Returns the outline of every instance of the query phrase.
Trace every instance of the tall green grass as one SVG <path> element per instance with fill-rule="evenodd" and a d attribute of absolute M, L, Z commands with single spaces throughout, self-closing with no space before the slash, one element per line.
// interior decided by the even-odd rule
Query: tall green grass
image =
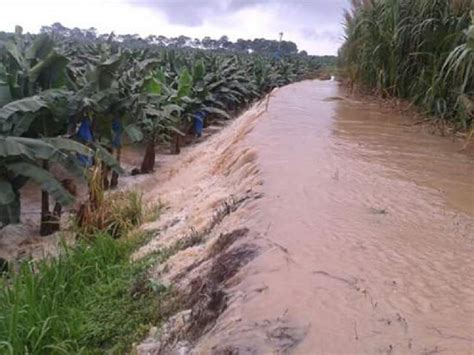
<path fill-rule="evenodd" d="M 73 247 L 65 247 L 64 251 L 58 258 L 32 262 L 23 263 L 18 271 L 11 274 L 11 279 L 1 279 L 0 300 L 0 354 L 102 354 L 106 351 L 119 354 L 124 353 L 132 343 L 140 338 L 151 324 L 157 324 L 159 316 L 158 297 L 153 291 L 154 287 L 143 278 L 145 264 L 131 264 L 129 257 L 135 243 L 128 240 L 116 240 L 107 235 L 98 235 L 91 243 L 80 242 Z"/>
<path fill-rule="evenodd" d="M 339 54 L 347 74 L 353 84 L 370 89 L 383 96 L 395 96 L 410 100 L 430 114 L 450 121 L 460 127 L 467 128 L 472 125 L 474 110 L 474 34 L 473 1 L 467 0 L 352 0 L 352 10 L 347 12 L 345 18 L 346 41 Z"/>
<path fill-rule="evenodd" d="M 132 191 L 112 194 L 104 198 L 108 206 L 102 215 L 104 223 L 90 227 L 86 236 L 80 234 L 76 243 L 72 246 L 64 243 L 58 257 L 20 263 L 17 268 L 12 268 L 6 273 L 0 274 L 0 354 L 102 354 L 106 352 L 116 354 L 126 353 L 132 343 L 140 339 L 151 325 L 156 325 L 160 319 L 159 299 L 157 292 L 164 291 L 146 278 L 147 261 L 130 263 L 130 254 L 145 241 L 146 235 L 138 231 L 132 232 L 147 216 L 158 218 L 160 209 L 143 203 L 141 194 Z M 79 234 L 87 229 L 78 229 Z"/>

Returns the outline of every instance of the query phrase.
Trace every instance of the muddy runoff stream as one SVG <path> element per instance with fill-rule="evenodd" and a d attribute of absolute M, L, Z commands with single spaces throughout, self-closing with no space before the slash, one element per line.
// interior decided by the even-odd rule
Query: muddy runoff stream
<path fill-rule="evenodd" d="M 161 220 L 146 227 L 161 233 L 135 254 L 137 258 L 183 240 L 182 248 L 164 264 L 153 268 L 152 275 L 163 282 L 171 282 L 183 290 L 186 310 L 174 317 L 159 334 L 152 334 L 138 349 L 141 354 L 188 352 L 195 354 L 360 354 L 468 354 L 474 352 L 474 162 L 472 156 L 459 151 L 460 145 L 449 139 L 421 132 L 419 128 L 408 126 L 412 120 L 392 112 L 383 112 L 379 105 L 347 98 L 336 82 L 306 81 L 282 88 L 272 94 L 268 102 L 259 104 L 209 140 L 185 152 L 176 165 L 170 164 L 156 181 L 157 187 L 149 193 L 168 203 L 169 208 Z"/>

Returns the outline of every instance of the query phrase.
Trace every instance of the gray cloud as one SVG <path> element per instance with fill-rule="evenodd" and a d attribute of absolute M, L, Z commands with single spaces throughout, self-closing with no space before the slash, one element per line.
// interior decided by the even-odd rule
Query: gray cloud
<path fill-rule="evenodd" d="M 259 7 L 263 9 L 275 10 L 283 16 L 285 21 L 293 21 L 297 24 L 302 18 L 327 23 L 340 20 L 341 10 L 341 5 L 347 0 L 129 0 L 132 4 L 146 7 L 152 10 L 163 12 L 171 23 L 193 27 L 202 25 L 205 20 L 209 20 L 217 16 L 225 16 L 246 8 Z"/>
<path fill-rule="evenodd" d="M 301 28 L 300 33 L 305 37 L 303 38 L 310 39 L 316 41 L 324 40 L 326 39 L 337 42 L 340 38 L 339 34 L 333 31 L 326 30 L 322 31 L 319 31 L 313 28 Z"/>
<path fill-rule="evenodd" d="M 144 7 L 151 11 L 164 14 L 169 24 L 178 25 L 190 28 L 198 28 L 207 24 L 213 24 L 217 27 L 222 28 L 222 34 L 226 34 L 228 21 L 232 21 L 233 15 L 243 10 L 253 10 L 261 13 L 265 16 L 271 15 L 272 21 L 272 31 L 276 33 L 280 31 L 296 34 L 303 42 L 314 41 L 340 42 L 341 34 L 342 8 L 348 5 L 349 0 L 127 0 L 135 6 Z M 242 26 L 242 32 L 249 24 L 239 22 L 238 26 Z M 262 37 L 261 33 L 255 33 L 253 37 Z"/>
<path fill-rule="evenodd" d="M 190 27 L 196 27 L 202 25 L 205 20 L 221 14 L 228 14 L 231 10 L 231 6 L 226 0 L 222 1 L 216 0 L 199 0 L 195 1 L 183 0 L 147 0 L 143 1 L 139 0 L 130 0 L 129 2 L 134 5 L 145 7 L 153 11 L 158 11 L 164 13 L 171 24 L 183 25 Z"/>

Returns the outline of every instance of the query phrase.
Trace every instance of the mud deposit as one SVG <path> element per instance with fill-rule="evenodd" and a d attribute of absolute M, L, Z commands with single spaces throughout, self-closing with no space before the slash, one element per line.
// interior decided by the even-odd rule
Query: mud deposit
<path fill-rule="evenodd" d="M 345 354 L 362 353 L 385 354 L 468 354 L 474 352 L 474 180 L 474 162 L 471 155 L 459 151 L 462 143 L 421 132 L 419 127 L 409 125 L 411 119 L 383 111 L 377 105 L 346 98 L 335 82 L 306 81 L 283 88 L 273 93 L 266 111 L 265 102 L 252 109 L 209 140 L 190 150 L 160 173 L 155 186 L 149 188 L 149 196 L 160 197 L 169 207 L 160 221 L 146 227 L 157 232 L 157 237 L 135 254 L 137 258 L 157 251 L 180 249 L 165 262 L 151 270 L 151 276 L 161 282 L 172 283 L 181 297 L 180 311 L 161 330 L 152 334 L 138 349 L 140 354 L 175 353 L 211 354 Z"/>

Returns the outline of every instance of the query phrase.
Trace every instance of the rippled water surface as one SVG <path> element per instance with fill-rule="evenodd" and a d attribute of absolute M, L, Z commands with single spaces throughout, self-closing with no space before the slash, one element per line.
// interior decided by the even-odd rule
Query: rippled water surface
<path fill-rule="evenodd" d="M 248 266 L 236 291 L 246 295 L 238 308 L 224 313 L 222 322 L 232 324 L 220 342 L 239 343 L 241 352 L 271 353 L 276 351 L 303 354 L 367 353 L 468 354 L 474 351 L 474 164 L 473 157 L 459 151 L 459 145 L 446 138 L 419 132 L 406 124 L 411 121 L 390 113 L 383 113 L 377 105 L 345 99 L 336 82 L 308 81 L 282 88 L 273 95 L 268 112 L 261 118 L 248 140 L 258 153 L 264 195 L 247 221 L 241 222 L 259 230 L 274 247 L 262 254 Z"/>

